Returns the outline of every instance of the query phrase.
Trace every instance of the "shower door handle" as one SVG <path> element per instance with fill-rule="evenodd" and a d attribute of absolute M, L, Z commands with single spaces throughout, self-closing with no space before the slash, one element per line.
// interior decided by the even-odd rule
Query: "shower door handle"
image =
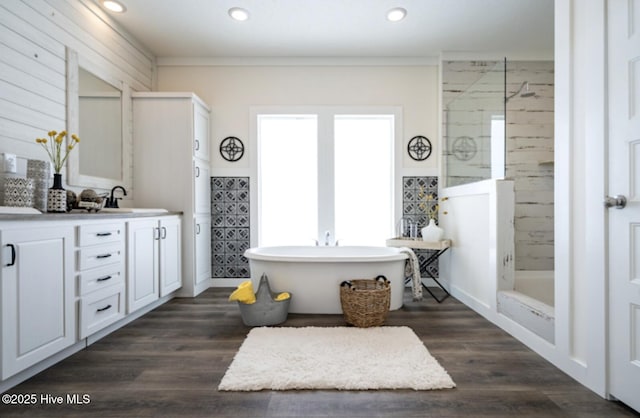
<path fill-rule="evenodd" d="M 607 196 L 606 195 L 604 202 L 605 207 L 608 208 L 614 207 L 617 209 L 621 209 L 625 208 L 627 203 L 627 199 L 625 196 L 621 195 L 617 195 L 613 197 Z"/>

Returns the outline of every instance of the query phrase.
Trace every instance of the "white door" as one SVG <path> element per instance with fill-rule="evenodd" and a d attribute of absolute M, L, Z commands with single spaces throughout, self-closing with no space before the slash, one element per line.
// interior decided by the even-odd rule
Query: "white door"
<path fill-rule="evenodd" d="M 211 278 L 211 216 L 207 215 L 197 215 L 194 221 L 195 237 L 195 284 L 198 285 Z"/>
<path fill-rule="evenodd" d="M 161 221 L 160 234 L 160 256 L 159 260 L 160 264 L 160 296 L 162 297 L 178 289 L 182 286 L 181 269 L 181 222 L 179 218 L 173 219 L 164 219 Z"/>
<path fill-rule="evenodd" d="M 127 227 L 127 312 L 131 313 L 145 306 L 159 298 L 159 243 L 161 236 L 157 218 L 138 220 L 128 222 Z"/>
<path fill-rule="evenodd" d="M 73 228 L 69 226 L 48 228 L 36 227 L 4 231 L 0 233 L 1 248 L 0 295 L 1 324 L 0 328 L 3 345 L 1 352 L 1 378 L 5 379 L 72 345 L 75 341 L 76 335 L 75 331 L 76 313 L 74 300 L 73 251 Z"/>
<path fill-rule="evenodd" d="M 609 209 L 609 302 L 610 320 L 609 351 L 610 394 L 640 412 L 640 0 L 621 1 L 611 0 L 608 4 L 608 34 L 609 154 L 609 194 L 614 195 L 625 195 L 628 201 L 626 208 L 620 210 L 613 207 Z"/>

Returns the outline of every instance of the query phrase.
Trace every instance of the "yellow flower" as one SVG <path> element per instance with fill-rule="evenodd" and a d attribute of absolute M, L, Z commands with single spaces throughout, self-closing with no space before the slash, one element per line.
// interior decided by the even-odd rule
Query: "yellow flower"
<path fill-rule="evenodd" d="M 61 170 L 69 155 L 70 151 L 74 148 L 75 144 L 79 142 L 79 138 L 75 134 L 71 135 L 71 139 L 63 149 L 63 143 L 64 139 L 67 135 L 67 131 L 64 130 L 59 133 L 53 129 L 47 133 L 51 140 L 50 146 L 48 144 L 48 140 L 45 138 L 36 138 L 36 143 L 40 144 L 45 150 L 54 166 L 55 173 L 60 173 Z"/>
<path fill-rule="evenodd" d="M 432 193 L 427 194 L 423 186 L 421 186 L 418 196 L 419 198 L 419 208 L 426 214 L 429 219 L 436 219 L 439 209 L 438 200 Z"/>

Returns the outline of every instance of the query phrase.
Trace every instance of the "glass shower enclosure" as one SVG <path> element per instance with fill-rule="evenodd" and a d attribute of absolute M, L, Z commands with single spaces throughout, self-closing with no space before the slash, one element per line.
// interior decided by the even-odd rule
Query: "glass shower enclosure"
<path fill-rule="evenodd" d="M 443 95 L 444 113 L 444 130 L 443 135 L 445 147 L 444 158 L 445 188 L 493 178 L 500 179 L 505 177 L 505 111 L 506 61 L 483 62 L 477 65 L 474 71 L 460 70 L 455 78 Z"/>

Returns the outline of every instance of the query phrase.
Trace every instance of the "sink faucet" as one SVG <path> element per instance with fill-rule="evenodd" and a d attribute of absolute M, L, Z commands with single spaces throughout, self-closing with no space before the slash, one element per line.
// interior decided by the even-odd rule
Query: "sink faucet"
<path fill-rule="evenodd" d="M 120 189 L 125 197 L 127 194 L 125 188 L 122 186 L 116 186 L 112 188 L 111 192 L 110 197 L 107 197 L 106 201 L 105 208 L 118 208 L 118 200 L 122 198 L 116 198 L 114 195 L 115 190 Z"/>
<path fill-rule="evenodd" d="M 325 240 L 324 245 L 327 246 L 329 245 L 330 233 L 330 232 L 328 229 L 325 233 Z"/>

